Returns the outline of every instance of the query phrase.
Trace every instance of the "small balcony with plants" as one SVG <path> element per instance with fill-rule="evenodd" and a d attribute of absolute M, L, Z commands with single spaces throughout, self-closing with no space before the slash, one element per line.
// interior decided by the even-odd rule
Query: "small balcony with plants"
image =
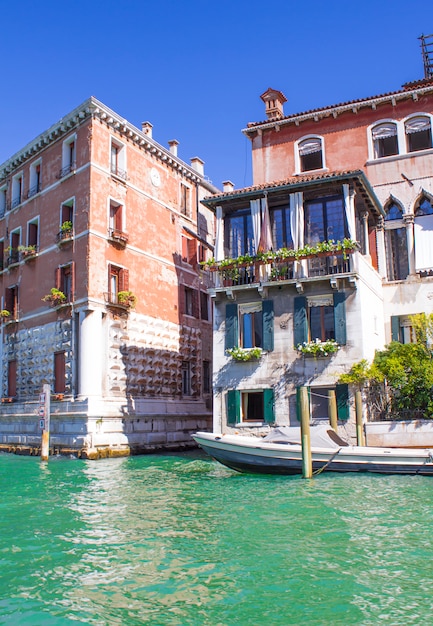
<path fill-rule="evenodd" d="M 18 246 L 17 250 L 18 250 L 20 260 L 25 261 L 29 261 L 35 258 L 36 258 L 38 251 L 38 247 L 35 243 L 34 245 L 29 245 L 25 246 L 23 245 Z"/>
<path fill-rule="evenodd" d="M 299 344 L 296 348 L 299 354 L 305 357 L 314 358 L 322 358 L 331 357 L 337 353 L 341 346 L 333 339 L 324 340 L 315 339 L 315 340 Z"/>
<path fill-rule="evenodd" d="M 18 248 L 19 247 L 15 247 L 9 246 L 5 249 L 6 254 L 5 265 L 5 267 L 10 268 L 11 268 L 19 264 L 20 260 L 20 252 Z"/>
<path fill-rule="evenodd" d="M 48 303 L 50 307 L 55 308 L 69 303 L 67 297 L 65 293 L 59 289 L 53 287 L 48 294 L 45 295 L 41 300 Z"/>
<path fill-rule="evenodd" d="M 57 243 L 60 245 L 67 242 L 72 241 L 74 233 L 73 224 L 71 220 L 65 220 L 61 225 L 59 233 L 57 235 Z"/>
<path fill-rule="evenodd" d="M 353 272 L 350 256 L 359 249 L 359 245 L 355 240 L 345 239 L 341 241 L 324 241 L 314 245 L 307 245 L 297 250 L 284 248 L 278 250 L 259 253 L 255 256 L 246 254 L 235 258 L 228 258 L 217 262 L 214 258 L 201 263 L 202 268 L 211 272 L 215 272 L 217 277 L 216 284 L 223 286 L 237 286 L 258 283 L 285 281 L 296 279 L 302 267 L 302 272 L 309 277 L 318 277 L 329 276 Z"/>
<path fill-rule="evenodd" d="M 105 301 L 107 305 L 113 307 L 121 309 L 125 311 L 131 310 L 135 308 L 137 302 L 137 298 L 132 291 L 125 290 L 114 293 L 108 292 L 104 294 Z"/>

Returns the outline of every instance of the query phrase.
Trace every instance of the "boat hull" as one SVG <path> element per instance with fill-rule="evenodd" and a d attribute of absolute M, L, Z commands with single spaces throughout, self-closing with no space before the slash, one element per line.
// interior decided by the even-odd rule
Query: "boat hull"
<path fill-rule="evenodd" d="M 210 433 L 197 433 L 192 437 L 207 454 L 225 466 L 242 473 L 289 475 L 301 474 L 303 469 L 302 456 L 302 447 L 298 445 L 272 444 L 253 437 L 215 435 Z M 348 446 L 335 449 L 312 448 L 311 452 L 312 456 L 313 472 L 329 471 L 336 472 L 368 472 L 384 474 L 408 474 L 433 475 L 433 449 L 419 450 Z"/>

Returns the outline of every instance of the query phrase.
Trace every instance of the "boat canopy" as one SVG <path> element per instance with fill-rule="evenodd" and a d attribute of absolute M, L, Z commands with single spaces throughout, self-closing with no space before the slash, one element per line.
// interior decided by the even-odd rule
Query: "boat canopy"
<path fill-rule="evenodd" d="M 311 447 L 315 447 L 336 449 L 350 445 L 338 436 L 339 435 L 328 425 L 319 425 L 317 426 L 310 426 L 310 433 Z M 278 426 L 267 435 L 262 440 L 271 443 L 280 443 L 301 445 L 302 441 L 301 436 L 301 427 Z"/>

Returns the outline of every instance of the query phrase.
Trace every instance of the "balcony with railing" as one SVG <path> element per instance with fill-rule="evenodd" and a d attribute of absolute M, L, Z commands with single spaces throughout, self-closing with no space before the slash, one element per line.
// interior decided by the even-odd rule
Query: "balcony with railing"
<path fill-rule="evenodd" d="M 112 164 L 111 167 L 111 174 L 123 180 L 127 180 L 127 172 L 116 165 Z"/>
<path fill-rule="evenodd" d="M 296 280 L 300 277 L 307 278 L 323 278 L 355 272 L 352 254 L 358 250 L 358 244 L 350 239 L 343 242 L 323 242 L 315 246 L 307 246 L 300 250 L 282 250 L 260 254 L 254 257 L 247 255 L 233 259 L 228 259 L 218 262 L 211 260 L 202 264 L 204 270 L 208 270 L 215 275 L 215 283 L 218 288 Z"/>
<path fill-rule="evenodd" d="M 27 199 L 28 199 L 34 196 L 40 192 L 42 188 L 40 183 L 37 183 L 37 184 L 33 186 L 30 188 L 29 189 L 27 193 Z"/>
<path fill-rule="evenodd" d="M 76 170 L 76 162 L 74 161 L 66 165 L 59 171 L 58 178 L 60 179 L 72 173 Z"/>

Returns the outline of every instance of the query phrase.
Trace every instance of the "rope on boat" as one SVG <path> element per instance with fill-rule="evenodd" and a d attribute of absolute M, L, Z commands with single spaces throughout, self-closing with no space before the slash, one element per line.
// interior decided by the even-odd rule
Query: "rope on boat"
<path fill-rule="evenodd" d="M 313 476 L 315 476 L 319 474 L 325 470 L 339 453 L 342 449 L 341 446 L 331 457 L 322 467 L 317 470 L 313 472 Z"/>
<path fill-rule="evenodd" d="M 433 462 L 433 456 L 432 452 L 429 452 L 426 458 L 420 467 L 416 470 L 415 475 L 419 473 L 426 463 L 431 462 Z"/>

